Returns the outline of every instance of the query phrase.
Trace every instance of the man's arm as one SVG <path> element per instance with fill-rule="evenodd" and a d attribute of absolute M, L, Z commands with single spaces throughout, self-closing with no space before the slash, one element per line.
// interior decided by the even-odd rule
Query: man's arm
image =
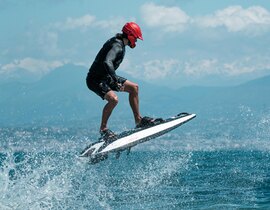
<path fill-rule="evenodd" d="M 115 71 L 114 62 L 117 57 L 118 54 L 122 53 L 122 48 L 117 44 L 115 44 L 107 54 L 106 58 L 105 59 L 104 64 L 108 74 L 111 76 L 115 83 L 116 81 L 117 83 L 116 79 L 116 75 Z"/>

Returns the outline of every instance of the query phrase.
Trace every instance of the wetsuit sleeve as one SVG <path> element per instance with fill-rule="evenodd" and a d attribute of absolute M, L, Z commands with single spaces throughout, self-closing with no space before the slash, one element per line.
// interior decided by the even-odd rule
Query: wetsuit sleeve
<path fill-rule="evenodd" d="M 121 46 L 120 46 L 116 44 L 113 45 L 113 46 L 107 54 L 107 55 L 104 61 L 104 64 L 108 74 L 112 77 L 115 82 L 117 82 L 116 80 L 116 76 L 114 62 L 117 58 L 118 55 L 122 53 L 123 50 L 122 50 Z"/>

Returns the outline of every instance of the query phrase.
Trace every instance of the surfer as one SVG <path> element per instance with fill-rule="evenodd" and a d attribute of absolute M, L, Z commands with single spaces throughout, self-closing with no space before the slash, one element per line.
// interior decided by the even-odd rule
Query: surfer
<path fill-rule="evenodd" d="M 130 81 L 125 78 L 118 76 L 115 72 L 123 60 L 125 53 L 125 46 L 127 45 L 131 48 L 135 48 L 137 39 L 143 40 L 142 33 L 139 25 L 134 22 L 129 22 L 124 25 L 122 29 L 122 33 L 119 33 L 107 41 L 105 43 L 98 53 L 96 57 L 89 70 L 86 80 L 87 85 L 90 90 L 94 92 L 104 100 L 104 98 L 107 102 L 103 109 L 101 122 L 100 129 L 100 133 L 103 139 L 108 139 L 116 135 L 107 127 L 107 123 L 110 116 L 113 110 L 118 102 L 118 98 L 115 92 L 120 92 L 120 91 L 129 93 L 129 102 L 135 119 L 136 127 L 142 127 L 153 123 L 154 119 L 147 117 L 142 118 L 140 114 L 139 107 L 138 85 Z"/>

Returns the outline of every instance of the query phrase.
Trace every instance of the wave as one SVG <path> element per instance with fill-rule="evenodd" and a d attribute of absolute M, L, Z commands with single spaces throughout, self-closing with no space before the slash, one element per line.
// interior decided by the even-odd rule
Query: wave
<path fill-rule="evenodd" d="M 166 152 L 150 152 L 136 151 L 127 156 L 123 154 L 118 161 L 112 157 L 96 166 L 88 163 L 87 159 L 83 160 L 76 158 L 76 153 L 64 152 L 51 152 L 29 153 L 21 151 L 10 153 L 0 153 L 0 205 L 1 209 L 16 209 L 20 210 L 31 209 L 195 209 L 221 206 L 225 208 L 239 208 L 266 207 L 270 207 L 269 192 L 269 170 L 270 152 L 230 151 Z"/>

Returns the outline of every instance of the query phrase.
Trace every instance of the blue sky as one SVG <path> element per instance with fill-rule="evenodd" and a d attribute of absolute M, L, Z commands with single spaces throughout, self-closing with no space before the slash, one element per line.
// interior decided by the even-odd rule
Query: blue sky
<path fill-rule="evenodd" d="M 39 78 L 53 70 L 68 63 L 85 66 L 86 70 L 90 66 L 96 54 L 104 42 L 116 33 L 120 31 L 124 23 L 128 21 L 136 21 L 142 28 L 144 41 L 139 40 L 135 49 L 128 48 L 125 59 L 118 71 L 119 76 L 124 72 L 128 73 L 134 78 L 143 80 L 160 85 L 165 85 L 175 88 L 192 85 L 233 85 L 262 76 L 270 74 L 270 0 L 226 0 L 222 1 L 212 0 L 191 0 L 129 1 L 119 0 L 115 1 L 95 0 L 45 0 L 41 1 L 31 0 L 18 1 L 14 0 L 0 0 L 0 24 L 1 28 L 0 39 L 0 78 L 6 78 L 15 77 L 19 79 L 19 72 L 22 71 Z"/>

